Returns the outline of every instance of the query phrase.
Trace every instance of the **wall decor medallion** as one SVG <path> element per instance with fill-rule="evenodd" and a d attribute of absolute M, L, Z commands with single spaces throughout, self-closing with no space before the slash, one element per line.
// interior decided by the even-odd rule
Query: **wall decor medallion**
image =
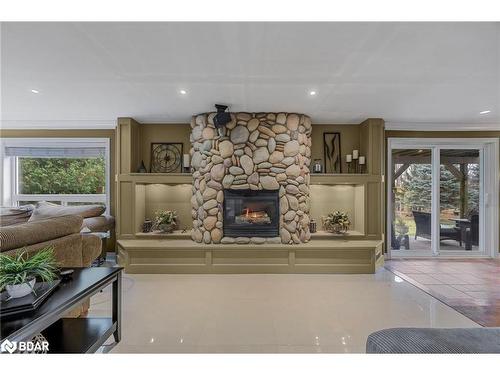
<path fill-rule="evenodd" d="M 330 133 L 326 131 L 323 135 L 324 158 L 325 162 L 325 173 L 342 173 L 341 151 L 340 134 L 341 133 L 335 132 Z"/>
<path fill-rule="evenodd" d="M 182 171 L 183 143 L 151 143 L 151 173 L 181 173 Z"/>

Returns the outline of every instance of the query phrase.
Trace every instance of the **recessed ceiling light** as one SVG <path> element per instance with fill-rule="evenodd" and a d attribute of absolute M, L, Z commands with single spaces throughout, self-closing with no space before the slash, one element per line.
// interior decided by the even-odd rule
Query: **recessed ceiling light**
<path fill-rule="evenodd" d="M 314 96 L 318 93 L 317 92 L 313 90 L 314 91 L 310 91 L 309 94 L 310 96 Z"/>
<path fill-rule="evenodd" d="M 485 110 L 478 113 L 481 115 L 487 114 L 492 112 L 491 111 L 491 110 Z"/>
<path fill-rule="evenodd" d="M 38 94 L 39 92 L 39 90 L 33 89 L 31 89 L 31 92 L 35 94 Z"/>
<path fill-rule="evenodd" d="M 187 93 L 187 91 L 183 89 L 182 89 L 178 92 L 182 95 L 186 95 Z"/>

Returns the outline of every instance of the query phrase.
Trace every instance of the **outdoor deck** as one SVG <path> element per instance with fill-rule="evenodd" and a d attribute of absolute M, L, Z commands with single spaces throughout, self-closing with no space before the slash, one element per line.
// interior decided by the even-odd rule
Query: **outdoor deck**
<path fill-rule="evenodd" d="M 458 242 L 454 240 L 444 240 L 440 242 L 440 250 L 445 251 L 449 250 L 454 251 L 477 251 L 478 247 L 472 244 L 472 250 L 465 250 L 464 243 L 460 247 Z M 410 251 L 429 250 L 431 249 L 431 241 L 426 239 L 420 238 L 416 240 L 412 237 L 410 237 Z M 402 245 L 401 250 L 406 250 Z"/>

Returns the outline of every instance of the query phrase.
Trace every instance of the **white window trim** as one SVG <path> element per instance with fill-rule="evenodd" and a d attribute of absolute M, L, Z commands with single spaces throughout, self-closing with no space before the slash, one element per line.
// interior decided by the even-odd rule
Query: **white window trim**
<path fill-rule="evenodd" d="M 393 253 L 399 256 L 412 257 L 441 256 L 446 257 L 499 257 L 498 247 L 499 205 L 498 199 L 500 187 L 499 160 L 499 141 L 495 138 L 404 138 L 390 137 L 387 143 L 387 181 L 386 186 L 387 196 L 386 209 L 387 231 L 386 240 L 387 258 L 391 259 Z M 439 163 L 439 149 L 448 147 L 465 148 L 479 148 L 481 157 L 480 165 L 482 180 L 480 198 L 483 212 L 480 216 L 480 229 L 480 242 L 481 248 L 479 252 L 469 253 L 462 251 L 446 251 L 446 253 L 438 252 L 439 239 L 433 233 L 439 233 L 439 219 L 436 214 L 431 226 L 432 250 L 413 255 L 392 250 L 390 245 L 391 233 L 391 224 L 393 217 L 391 196 L 392 166 L 392 150 L 399 148 L 419 148 L 432 150 L 433 163 Z M 433 168 L 433 193 L 432 200 L 433 207 L 439 206 L 433 201 L 439 197 L 439 174 L 437 168 Z"/>
<path fill-rule="evenodd" d="M 18 201 L 28 200 L 47 201 L 60 201 L 64 206 L 69 202 L 103 202 L 106 206 L 106 213 L 109 214 L 110 204 L 110 138 L 2 138 L 0 141 L 1 154 L 0 173 L 2 176 L 2 182 L 0 186 L 1 201 L 4 206 L 13 206 Z M 5 151 L 6 147 L 56 147 L 63 145 L 66 147 L 85 147 L 92 146 L 105 148 L 105 190 L 103 194 L 17 194 L 17 167 L 16 158 L 12 157 L 7 157 Z"/>

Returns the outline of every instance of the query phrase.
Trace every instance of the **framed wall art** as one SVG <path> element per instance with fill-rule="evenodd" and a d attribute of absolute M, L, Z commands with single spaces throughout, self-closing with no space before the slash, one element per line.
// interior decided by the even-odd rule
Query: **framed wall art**
<path fill-rule="evenodd" d="M 342 173 L 341 147 L 340 134 L 339 132 L 324 132 L 323 135 L 324 159 L 325 167 L 324 169 L 325 173 Z"/>
<path fill-rule="evenodd" d="M 183 161 L 183 143 L 151 143 L 151 167 L 150 169 L 151 173 L 182 173 Z"/>

